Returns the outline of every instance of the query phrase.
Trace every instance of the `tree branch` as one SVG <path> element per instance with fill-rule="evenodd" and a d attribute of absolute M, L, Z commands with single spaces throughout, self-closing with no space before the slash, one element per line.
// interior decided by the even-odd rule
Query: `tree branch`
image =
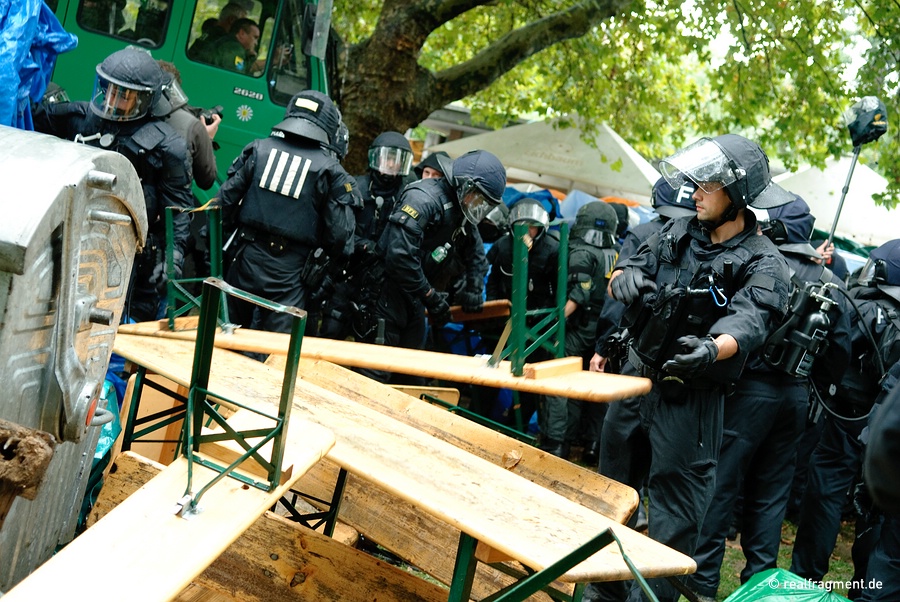
<path fill-rule="evenodd" d="M 483 89 L 490 83 L 529 57 L 559 42 L 583 36 L 600 21 L 621 13 L 631 0 L 590 0 L 536 21 L 524 27 L 511 31 L 483 50 L 470 60 L 433 75 L 437 95 L 445 102 L 462 98 Z"/>

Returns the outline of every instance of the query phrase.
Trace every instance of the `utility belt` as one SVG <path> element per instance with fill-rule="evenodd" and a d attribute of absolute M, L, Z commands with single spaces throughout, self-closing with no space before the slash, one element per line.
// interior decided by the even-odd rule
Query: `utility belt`
<path fill-rule="evenodd" d="M 284 236 L 267 232 L 242 224 L 239 228 L 238 239 L 245 243 L 255 243 L 266 247 L 271 254 L 277 257 L 281 257 L 288 252 L 302 252 L 311 250 L 308 246 L 297 241 Z"/>
<path fill-rule="evenodd" d="M 657 370 L 642 360 L 633 347 L 629 347 L 628 352 L 628 360 L 632 365 L 640 376 L 651 380 L 662 388 L 666 387 L 696 390 L 713 390 L 723 388 L 722 384 L 705 377 L 686 379 L 674 376 L 661 370 Z"/>

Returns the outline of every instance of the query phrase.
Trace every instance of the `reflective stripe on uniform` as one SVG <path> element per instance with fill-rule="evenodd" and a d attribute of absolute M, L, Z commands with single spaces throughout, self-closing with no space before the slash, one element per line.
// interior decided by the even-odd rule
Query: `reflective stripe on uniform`
<path fill-rule="evenodd" d="M 270 152 L 262 175 L 259 182 L 259 187 L 287 196 L 299 197 L 311 165 L 311 160 L 283 151 L 272 148 Z"/>

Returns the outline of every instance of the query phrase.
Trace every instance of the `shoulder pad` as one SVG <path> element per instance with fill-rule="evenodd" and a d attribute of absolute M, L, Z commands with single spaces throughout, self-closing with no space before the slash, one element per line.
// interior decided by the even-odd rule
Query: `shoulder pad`
<path fill-rule="evenodd" d="M 170 132 L 174 133 L 171 127 L 159 122 L 154 121 L 147 124 L 142 127 L 132 135 L 132 140 L 143 149 L 148 151 L 155 148 L 168 136 Z"/>

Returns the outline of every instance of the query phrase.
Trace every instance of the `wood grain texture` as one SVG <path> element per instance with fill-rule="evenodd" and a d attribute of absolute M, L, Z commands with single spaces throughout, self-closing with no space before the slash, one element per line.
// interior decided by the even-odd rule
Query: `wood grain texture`
<path fill-rule="evenodd" d="M 293 418 L 304 418 L 326 426 L 335 433 L 337 441 L 327 457 L 342 467 L 458 529 L 464 531 L 535 570 L 544 569 L 583 544 L 605 528 L 613 528 L 637 568 L 647 577 L 686 574 L 696 569 L 693 560 L 606 517 L 463 450 L 355 402 L 301 379 L 295 389 Z M 247 406 L 261 409 L 276 404 L 283 374 L 245 356 L 218 349 L 214 353 L 209 387 Z M 114 350 L 124 357 L 180 383 L 188 383 L 194 345 L 169 339 L 119 334 Z M 567 572 L 562 580 L 572 582 L 628 579 L 630 574 L 617 549 L 609 546 Z"/>
<path fill-rule="evenodd" d="M 115 571 L 104 571 L 103 588 L 113 592 L 128 592 L 129 601 L 157 602 L 174 598 L 180 592 L 288 490 L 294 480 L 288 480 L 271 492 L 250 487 L 234 479 L 224 478 L 206 491 L 199 502 L 200 511 L 185 518 L 175 515 L 174 506 L 184 494 L 188 475 L 188 462 L 181 456 L 113 510 L 45 563 L 3 597 L 5 602 L 48 600 L 60 593 L 60 584 L 65 584 L 65 599 L 72 601 L 94 601 L 97 595 L 97 581 L 85 577 L 96 573 L 99 558 L 115 558 Z M 313 422 L 296 419 L 289 425 L 292 436 L 303 444 L 286 452 L 285 458 L 294 466 L 295 479 L 321 459 L 334 443 L 334 434 Z M 211 480 L 217 473 L 198 464 L 193 465 L 194 491 Z"/>
<path fill-rule="evenodd" d="M 484 358 L 309 337 L 304 337 L 301 352 L 304 358 L 327 360 L 343 366 L 389 371 L 470 384 L 503 388 L 548 395 L 555 395 L 596 402 L 607 402 L 647 393 L 651 387 L 651 380 L 636 377 L 585 371 L 581 370 L 560 375 L 537 378 L 517 377 L 512 375 L 509 362 L 502 362 L 495 368 L 488 367 Z M 215 340 L 218 348 L 269 354 L 286 355 L 289 335 L 243 329 L 239 329 L 232 334 L 218 333 Z M 156 322 L 120 325 L 119 332 L 123 334 L 144 335 L 179 340 L 194 341 L 196 330 L 182 330 L 170 331 Z M 526 369 L 541 373 L 543 361 L 526 365 Z M 180 322 L 183 328 L 191 322 Z"/>

